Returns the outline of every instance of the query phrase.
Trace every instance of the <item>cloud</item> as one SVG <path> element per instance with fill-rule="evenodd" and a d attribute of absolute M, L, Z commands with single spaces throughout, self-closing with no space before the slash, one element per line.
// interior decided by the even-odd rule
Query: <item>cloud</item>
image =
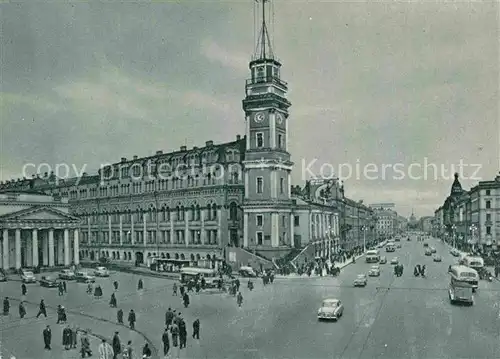
<path fill-rule="evenodd" d="M 211 61 L 218 63 L 233 70 L 235 70 L 239 72 L 248 71 L 248 65 L 249 59 L 248 55 L 241 53 L 228 50 L 224 48 L 212 40 L 210 39 L 206 39 L 202 42 L 201 49 L 201 54 Z"/>

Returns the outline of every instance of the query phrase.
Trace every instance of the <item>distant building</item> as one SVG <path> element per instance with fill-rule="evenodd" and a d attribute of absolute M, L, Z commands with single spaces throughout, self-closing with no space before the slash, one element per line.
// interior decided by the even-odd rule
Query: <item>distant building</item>
<path fill-rule="evenodd" d="M 375 204 L 370 204 L 370 207 L 376 209 L 393 210 L 395 209 L 396 205 L 393 203 L 373 203 Z"/>
<path fill-rule="evenodd" d="M 432 216 L 424 216 L 419 219 L 419 226 L 420 230 L 426 233 L 432 233 L 434 217 Z"/>

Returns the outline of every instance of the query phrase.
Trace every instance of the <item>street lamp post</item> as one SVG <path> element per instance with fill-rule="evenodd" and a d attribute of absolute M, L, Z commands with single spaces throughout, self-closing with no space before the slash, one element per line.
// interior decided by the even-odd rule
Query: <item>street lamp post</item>
<path fill-rule="evenodd" d="M 472 224 L 469 228 L 471 233 L 472 245 L 472 250 L 474 253 L 475 249 L 475 232 L 477 228 L 478 227 L 474 224 Z"/>
<path fill-rule="evenodd" d="M 456 248 L 456 236 L 455 229 L 456 231 L 456 226 L 454 223 L 451 228 L 452 230 L 452 235 L 453 245 L 452 243 L 453 248 Z"/>

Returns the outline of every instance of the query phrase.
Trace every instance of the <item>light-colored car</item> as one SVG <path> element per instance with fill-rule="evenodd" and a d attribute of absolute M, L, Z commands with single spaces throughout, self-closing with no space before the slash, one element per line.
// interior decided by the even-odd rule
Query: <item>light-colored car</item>
<path fill-rule="evenodd" d="M 62 269 L 64 270 L 60 271 L 58 275 L 59 279 L 68 280 L 74 280 L 75 278 L 75 273 L 72 271 L 68 269 Z"/>
<path fill-rule="evenodd" d="M 53 288 L 58 287 L 59 283 L 58 279 L 48 276 L 42 276 L 39 282 L 40 286 L 44 287 Z"/>
<path fill-rule="evenodd" d="M 435 255 L 433 259 L 434 262 L 441 262 L 442 260 L 441 256 L 437 255 Z"/>
<path fill-rule="evenodd" d="M 359 286 L 363 287 L 367 285 L 367 278 L 365 274 L 358 274 L 357 278 L 354 281 L 354 285 L 355 287 L 359 287 Z"/>
<path fill-rule="evenodd" d="M 431 250 L 430 249 L 426 249 L 425 252 L 425 256 L 431 256 L 432 254 Z"/>
<path fill-rule="evenodd" d="M 399 264 L 399 262 L 398 257 L 393 257 L 395 258 L 392 258 L 390 263 L 393 265 L 395 265 Z"/>
<path fill-rule="evenodd" d="M 436 249 L 437 248 L 431 247 L 430 248 L 431 253 L 436 253 L 437 252 Z"/>
<path fill-rule="evenodd" d="M 105 267 L 99 266 L 101 267 L 97 267 L 94 273 L 95 276 L 98 277 L 109 277 L 110 275 L 110 274 L 106 267 Z"/>
<path fill-rule="evenodd" d="M 451 255 L 452 255 L 456 257 L 460 256 L 460 253 L 455 249 L 453 249 L 450 251 Z"/>
<path fill-rule="evenodd" d="M 22 282 L 25 283 L 36 283 L 37 281 L 35 276 L 33 272 L 29 271 L 22 271 L 21 278 Z"/>
<path fill-rule="evenodd" d="M 380 267 L 378 266 L 372 266 L 369 271 L 368 274 L 370 276 L 380 276 Z"/>
<path fill-rule="evenodd" d="M 387 258 L 385 256 L 381 256 L 383 257 L 380 257 L 379 263 L 382 264 L 386 264 L 387 262 Z"/>
<path fill-rule="evenodd" d="M 79 283 L 94 283 L 95 281 L 95 277 L 92 276 L 87 273 L 87 272 L 80 271 L 75 273 L 76 281 Z"/>
<path fill-rule="evenodd" d="M 318 310 L 317 316 L 319 320 L 338 320 L 342 316 L 344 308 L 340 300 L 331 298 L 331 299 L 324 299 L 321 306 Z"/>

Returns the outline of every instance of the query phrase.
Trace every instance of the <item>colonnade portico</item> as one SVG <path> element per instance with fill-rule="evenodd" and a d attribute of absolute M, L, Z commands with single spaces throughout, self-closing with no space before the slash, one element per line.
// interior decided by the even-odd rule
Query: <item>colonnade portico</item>
<path fill-rule="evenodd" d="M 71 264 L 79 264 L 79 219 L 57 209 L 43 206 L 38 206 L 6 214 L 0 216 L 1 257 L 0 255 L 1 267 L 5 270 L 44 266 L 53 267 L 59 265 L 69 266 Z"/>

